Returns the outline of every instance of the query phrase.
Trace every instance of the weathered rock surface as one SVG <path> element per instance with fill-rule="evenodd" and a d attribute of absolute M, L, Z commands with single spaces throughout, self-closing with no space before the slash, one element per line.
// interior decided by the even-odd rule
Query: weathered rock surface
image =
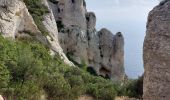
<path fill-rule="evenodd" d="M 0 94 L 0 100 L 4 100 L 2 96 Z"/>
<path fill-rule="evenodd" d="M 56 23 L 51 9 L 49 8 L 50 13 L 44 16 L 44 20 L 43 23 L 45 27 L 49 33 L 49 36 L 43 36 L 43 35 L 39 30 L 34 22 L 34 21 L 27 8 L 23 2 L 19 0 L 1 0 L 0 3 L 0 32 L 2 32 L 3 36 L 6 37 L 12 37 L 13 39 L 17 38 L 32 37 L 37 37 L 35 38 L 43 43 L 43 44 L 48 45 L 49 42 L 50 44 L 50 48 L 53 52 L 58 54 L 61 55 L 61 56 L 65 62 L 66 63 L 70 65 L 73 65 L 67 58 L 63 52 L 63 51 L 59 44 L 58 39 L 58 31 Z M 43 2 L 48 8 L 48 4 L 46 0 L 44 0 Z M 31 35 L 27 33 L 32 33 Z"/>
<path fill-rule="evenodd" d="M 49 3 L 54 12 L 55 18 L 58 25 L 59 31 L 59 35 L 58 33 L 60 45 L 63 49 L 65 54 L 71 58 L 71 60 L 79 65 L 83 63 L 87 64 L 87 65 L 95 70 L 97 74 L 117 81 L 122 79 L 124 74 L 124 70 L 123 66 L 124 60 L 124 41 L 123 37 L 120 32 L 115 35 L 113 35 L 110 31 L 106 29 L 101 29 L 98 33 L 96 30 L 96 17 L 94 13 L 92 12 L 87 12 L 86 7 L 85 1 L 83 0 L 58 0 L 58 2 L 56 3 Z"/>
<path fill-rule="evenodd" d="M 147 28 L 147 33 L 145 38 L 144 47 L 144 65 L 145 69 L 144 80 L 144 96 L 143 94 L 144 100 L 170 100 L 170 1 L 168 0 L 166 0 L 166 1 L 155 7 L 149 14 Z"/>
<path fill-rule="evenodd" d="M 62 22 L 65 27 L 69 27 L 73 25 L 74 25 L 81 28 L 82 29 L 86 30 L 87 25 L 86 24 L 86 10 L 85 6 L 84 2 L 85 4 L 84 0 L 59 0 L 58 7 L 58 11 L 59 15 L 58 18 L 62 20 Z"/>
<path fill-rule="evenodd" d="M 50 37 L 47 37 L 48 42 L 50 43 L 50 47 L 55 54 L 58 53 L 64 61 L 65 63 L 70 65 L 73 66 L 74 66 L 74 64 L 68 60 L 68 59 L 64 53 L 63 50 L 59 44 L 58 39 L 58 30 L 55 18 L 53 14 L 53 12 L 49 5 L 49 2 L 47 0 L 43 0 L 43 4 L 48 8 L 50 13 L 49 13 L 44 16 L 44 20 L 43 23 L 48 32 Z"/>
<path fill-rule="evenodd" d="M 4 36 L 9 37 L 13 37 L 14 39 L 16 35 L 20 32 L 25 31 L 29 31 L 33 33 L 39 33 L 39 31 L 34 22 L 26 7 L 23 2 L 22 2 L 18 0 L 1 0 L 0 7 L 0 32 L 2 32 Z"/>
<path fill-rule="evenodd" d="M 102 29 L 102 30 L 98 32 L 99 40 L 99 44 L 98 49 L 99 47 L 101 61 L 100 62 L 99 73 L 104 76 L 106 77 L 108 75 L 111 79 L 115 80 L 119 80 L 123 77 L 124 73 L 124 66 L 123 68 L 124 60 L 124 40 L 122 35 L 119 31 L 116 35 L 114 35 L 109 31 L 106 29 Z"/>
<path fill-rule="evenodd" d="M 64 62 L 70 65 L 74 66 L 72 62 L 78 65 L 86 64 L 89 67 L 96 71 L 97 74 L 111 79 L 116 81 L 122 79 L 124 74 L 123 61 L 124 63 L 124 40 L 122 34 L 118 32 L 115 36 L 108 30 L 104 28 L 99 31 L 100 32 L 96 31 L 96 15 L 92 12 L 87 12 L 86 8 L 86 4 L 84 0 L 42 0 L 42 4 L 43 4 L 47 7 L 49 12 L 44 15 L 42 23 L 45 29 L 49 34 L 45 35 L 39 30 L 27 8 L 22 0 L 0 0 L 0 30 L 4 37 L 12 37 L 13 39 L 18 38 L 30 38 L 34 37 L 35 38 L 50 48 L 52 54 L 59 54 L 63 58 Z M 71 60 L 70 62 L 67 57 Z"/>

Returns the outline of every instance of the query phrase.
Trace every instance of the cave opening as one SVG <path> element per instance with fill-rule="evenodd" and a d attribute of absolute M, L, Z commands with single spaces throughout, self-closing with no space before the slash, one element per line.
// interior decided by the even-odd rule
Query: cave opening
<path fill-rule="evenodd" d="M 110 78 L 111 71 L 105 68 L 106 67 L 101 67 L 99 71 L 100 72 L 100 76 L 101 76 L 107 79 L 111 79 Z"/>
<path fill-rule="evenodd" d="M 73 4 L 74 2 L 75 4 L 75 0 L 71 0 Z"/>

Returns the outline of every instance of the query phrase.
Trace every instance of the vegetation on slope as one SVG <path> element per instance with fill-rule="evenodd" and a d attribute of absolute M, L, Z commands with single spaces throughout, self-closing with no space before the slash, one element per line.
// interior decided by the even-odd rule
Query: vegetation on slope
<path fill-rule="evenodd" d="M 0 94 L 1 94 L 10 100 L 39 100 L 41 96 L 45 96 L 48 100 L 74 100 L 80 96 L 86 94 L 88 94 L 99 100 L 113 100 L 117 96 L 122 96 L 139 97 L 138 87 L 139 81 L 137 80 L 130 81 L 123 85 L 117 83 L 113 84 L 110 80 L 107 80 L 101 77 L 91 75 L 86 71 L 83 64 L 80 65 L 81 69 L 77 67 L 71 67 L 63 63 L 59 56 L 52 57 L 49 53 L 49 49 L 39 43 L 35 41 L 29 43 L 27 40 L 18 41 L 20 40 L 12 41 L 8 39 L 4 39 L 1 35 L 0 37 Z M 44 20 L 43 17 L 44 14 L 48 13 L 48 9 L 42 4 L 41 0 L 24 0 L 24 1 L 40 31 L 45 35 L 48 35 L 48 33 L 44 26 L 42 22 Z"/>
<path fill-rule="evenodd" d="M 0 90 L 0 94 L 5 96 L 10 100 L 16 99 L 17 100 L 39 100 L 42 95 L 46 96 L 49 100 L 74 100 L 81 95 L 85 94 L 89 94 L 97 99 L 104 100 L 113 100 L 117 96 L 125 95 L 132 96 L 138 96 L 134 88 L 134 81 L 129 83 L 133 85 L 127 85 L 124 87 L 118 84 L 114 84 L 109 80 L 107 80 L 101 77 L 93 76 L 86 72 L 87 71 L 82 70 L 77 67 L 72 67 L 65 65 L 58 55 L 53 57 L 49 55 L 49 50 L 39 43 L 33 42 L 30 43 L 18 41 L 13 41 L 0 37 Z"/>

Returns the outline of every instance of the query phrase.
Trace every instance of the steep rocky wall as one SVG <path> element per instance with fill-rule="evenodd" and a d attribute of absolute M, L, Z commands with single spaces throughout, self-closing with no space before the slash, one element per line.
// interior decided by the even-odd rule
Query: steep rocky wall
<path fill-rule="evenodd" d="M 87 12 L 86 8 L 86 4 L 84 0 L 55 0 L 58 2 L 49 2 L 51 9 L 53 9 L 56 21 L 58 26 L 59 32 L 59 42 L 63 49 L 65 54 L 70 57 L 72 61 L 77 63 L 79 65 L 82 63 L 84 63 L 95 70 L 97 74 L 111 79 L 114 80 L 120 80 L 123 78 L 124 72 L 124 41 L 123 37 L 121 33 L 116 33 L 118 34 L 114 35 L 108 30 L 104 28 L 99 31 L 100 32 L 96 31 L 96 17 L 94 13 L 92 12 Z"/>
<path fill-rule="evenodd" d="M 11 37 L 15 38 L 15 37 L 19 32 L 20 31 L 27 30 L 32 32 L 33 33 L 38 33 L 40 32 L 36 26 L 33 20 L 26 7 L 23 3 L 24 2 L 21 2 L 17 0 L 1 0 L 0 5 L 0 30 L 3 34 L 3 35 L 7 37 Z"/>
<path fill-rule="evenodd" d="M 48 35 L 47 39 L 50 44 L 50 46 L 51 50 L 55 53 L 54 54 L 58 53 L 61 57 L 63 60 L 64 58 L 64 62 L 72 66 L 74 66 L 74 64 L 68 60 L 68 59 L 64 53 L 63 50 L 60 45 L 58 39 L 58 30 L 55 18 L 53 14 L 53 10 L 50 8 L 49 3 L 47 0 L 43 0 L 43 4 L 48 8 L 49 12 L 49 13 L 44 16 L 44 19 L 43 23 L 49 34 L 49 37 Z"/>
<path fill-rule="evenodd" d="M 48 4 L 46 0 L 44 0 L 41 2 L 45 4 L 44 5 L 48 7 L 49 11 L 49 13 L 45 15 L 44 14 L 44 18 L 43 23 L 45 27 L 49 34 L 46 36 L 42 34 L 40 30 L 39 30 L 27 8 L 23 2 L 19 0 L 0 0 L 0 31 L 4 37 L 12 37 L 13 39 L 18 38 L 31 38 L 35 37 L 38 40 L 44 44 L 49 46 L 51 50 L 54 54 L 58 54 L 63 58 L 64 62 L 70 65 L 74 65 L 69 61 L 63 52 L 58 42 L 58 32 L 54 17 L 52 11 L 48 6 Z"/>
<path fill-rule="evenodd" d="M 168 0 L 166 0 L 154 8 L 149 14 L 147 26 L 147 31 L 144 44 L 144 66 L 145 70 L 144 79 L 144 91 L 143 89 L 144 95 L 143 94 L 144 100 L 169 100 L 170 98 L 170 53 L 170 1 Z"/>
<path fill-rule="evenodd" d="M 0 0 L 0 31 L 4 37 L 11 37 L 14 39 L 23 38 L 21 39 L 30 38 L 34 38 L 44 44 L 50 48 L 52 54 L 59 54 L 63 58 L 64 62 L 70 65 L 74 66 L 72 61 L 76 64 L 80 65 L 85 64 L 89 67 L 94 69 L 97 74 L 111 79 L 116 81 L 122 79 L 124 74 L 124 69 L 123 65 L 124 61 L 124 40 L 122 34 L 118 32 L 115 36 L 108 30 L 104 28 L 99 31 L 96 30 L 96 15 L 92 12 L 87 12 L 86 8 L 86 4 L 84 0 L 42 0 L 40 4 L 43 4 L 48 11 L 41 17 L 37 25 L 37 20 L 35 20 L 35 15 L 31 16 L 33 12 L 30 12 L 30 8 L 28 4 L 24 4 L 23 0 Z M 44 29 L 46 34 L 43 33 Z M 36 15 L 36 18 L 40 16 Z M 68 56 L 71 61 L 69 61 Z"/>

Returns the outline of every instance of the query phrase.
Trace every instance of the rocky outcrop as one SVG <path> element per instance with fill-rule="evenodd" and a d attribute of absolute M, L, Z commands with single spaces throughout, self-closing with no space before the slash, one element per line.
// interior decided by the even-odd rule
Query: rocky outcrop
<path fill-rule="evenodd" d="M 59 40 L 60 44 L 63 49 L 64 53 L 76 64 L 80 66 L 81 66 L 82 63 L 86 64 L 87 66 L 93 68 L 97 74 L 98 75 L 109 78 L 113 80 L 121 80 L 123 77 L 124 73 L 124 69 L 123 65 L 124 61 L 124 40 L 122 35 L 120 32 L 115 35 L 114 35 L 108 30 L 104 28 L 97 32 L 95 26 L 96 28 L 96 17 L 94 13 L 92 12 L 87 12 L 86 7 L 85 1 L 83 0 L 58 0 L 58 2 L 49 2 L 51 9 L 56 12 L 53 12 L 59 29 Z"/>
<path fill-rule="evenodd" d="M 99 52 L 100 56 L 100 60 L 101 58 L 99 65 L 100 63 L 99 72 L 100 74 L 106 77 L 107 75 L 111 78 L 113 78 L 113 80 L 118 80 L 122 78 L 124 74 L 124 69 L 123 65 L 124 61 L 124 40 L 122 35 L 119 31 L 116 35 L 114 35 L 109 31 L 105 29 L 102 29 L 102 30 L 98 32 L 99 42 L 99 46 L 98 46 L 100 53 Z"/>
<path fill-rule="evenodd" d="M 4 100 L 2 96 L 0 94 L 0 100 Z"/>
<path fill-rule="evenodd" d="M 143 89 L 144 95 L 143 94 L 144 100 L 169 100 L 170 98 L 170 53 L 170 1 L 168 0 L 166 0 L 154 8 L 149 14 L 147 26 L 147 33 L 145 38 L 144 47 L 144 66 L 145 70 L 144 79 L 144 91 Z"/>
<path fill-rule="evenodd" d="M 32 18 L 23 2 L 21 2 L 17 0 L 1 0 L 0 7 L 0 32 L 2 32 L 5 37 L 10 37 L 15 38 L 19 32 L 25 31 L 29 31 L 33 33 L 40 33 L 40 32 L 36 26 Z"/>
<path fill-rule="evenodd" d="M 44 20 L 43 23 L 49 34 L 48 36 L 44 36 L 37 27 L 37 26 L 34 21 L 27 8 L 23 2 L 19 0 L 1 0 L 0 7 L 0 32 L 2 32 L 3 36 L 6 37 L 12 37 L 13 39 L 18 38 L 35 38 L 44 44 L 49 46 L 52 52 L 59 54 L 67 64 L 72 65 L 73 65 L 72 62 L 69 61 L 63 52 L 58 42 L 58 32 L 54 17 L 51 9 L 49 9 L 49 13 L 44 16 Z M 44 0 L 43 2 L 48 8 L 48 4 L 46 0 Z"/>
<path fill-rule="evenodd" d="M 59 14 L 60 14 L 59 19 L 61 19 L 64 26 L 67 27 L 71 27 L 69 26 L 74 25 L 81 28 L 82 29 L 86 30 L 86 21 L 85 17 L 87 16 L 85 16 L 86 10 L 84 2 L 85 3 L 83 0 L 59 0 L 59 10 L 58 8 Z"/>
<path fill-rule="evenodd" d="M 37 12 L 31 11 L 28 3 L 30 3 L 29 0 L 0 0 L 0 31 L 4 37 L 11 37 L 14 39 L 35 39 L 39 41 L 50 48 L 52 55 L 59 54 L 64 61 L 66 63 L 72 66 L 76 65 L 81 66 L 87 65 L 88 67 L 94 69 L 97 75 L 109 78 L 116 81 L 122 79 L 124 74 L 124 69 L 123 65 L 124 59 L 124 40 L 122 35 L 120 32 L 114 35 L 108 30 L 104 28 L 99 31 L 96 30 L 96 15 L 92 12 L 87 12 L 86 8 L 86 4 L 84 0 L 49 0 L 35 1 L 40 3 L 38 4 L 42 4 L 43 10 L 47 9 L 46 13 L 42 12 L 44 14 L 38 13 L 37 15 L 35 14 L 41 10 L 37 6 Z M 25 6 L 24 1 L 26 4 Z"/>
<path fill-rule="evenodd" d="M 45 27 L 49 34 L 49 37 L 47 37 L 48 42 L 50 43 L 50 47 L 53 52 L 54 52 L 55 55 L 56 53 L 60 55 L 60 56 L 64 61 L 65 63 L 70 65 L 73 66 L 74 66 L 74 64 L 68 60 L 68 59 L 64 53 L 63 50 L 59 44 L 58 39 L 58 30 L 55 18 L 53 14 L 53 10 L 50 8 L 49 3 L 47 0 L 43 0 L 43 4 L 48 8 L 49 12 L 48 14 L 44 15 L 44 19 L 43 23 Z"/>

